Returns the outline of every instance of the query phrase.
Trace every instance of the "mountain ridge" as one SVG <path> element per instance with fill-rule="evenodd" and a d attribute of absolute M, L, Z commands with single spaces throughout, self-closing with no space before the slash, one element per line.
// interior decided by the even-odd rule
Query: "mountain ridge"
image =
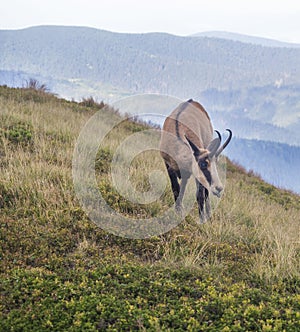
<path fill-rule="evenodd" d="M 216 38 L 242 42 L 243 43 L 255 44 L 268 47 L 275 47 L 282 48 L 280 47 L 293 48 L 300 48 L 300 43 L 282 41 L 278 39 L 258 36 L 259 35 L 252 35 L 222 30 L 209 30 L 195 33 L 187 35 L 178 35 L 174 33 L 171 33 L 159 31 L 136 33 L 113 31 L 105 29 L 98 28 L 86 26 L 68 25 L 46 25 L 38 25 L 15 29 L 0 29 L 0 31 L 7 32 L 28 31 L 38 29 L 62 29 L 78 29 L 94 31 L 98 31 L 109 34 L 130 35 L 163 35 L 179 37 L 185 38 L 188 37 L 199 37 Z"/>
<path fill-rule="evenodd" d="M 215 38 L 231 40 L 240 42 L 248 44 L 254 44 L 263 46 L 268 47 L 275 47 L 296 48 L 300 48 L 300 44 L 298 43 L 286 42 L 270 38 L 256 36 L 225 31 L 220 31 L 217 30 L 213 31 L 205 31 L 197 33 L 191 35 L 189 36 L 196 37 L 202 37 Z"/>
<path fill-rule="evenodd" d="M 192 94 L 196 85 L 195 76 L 198 83 L 197 91 L 209 88 L 228 89 L 251 85 L 261 86 L 267 84 L 274 84 L 278 80 L 282 79 L 285 84 L 299 82 L 300 72 L 299 58 L 300 50 L 278 48 L 273 55 L 273 49 L 259 46 L 240 44 L 236 45 L 233 41 L 178 36 L 158 33 L 140 34 L 127 34 L 115 33 L 91 28 L 77 27 L 43 26 L 30 28 L 18 31 L 0 32 L 0 49 L 2 56 L 0 60 L 0 69 L 30 72 L 46 76 L 50 74 L 57 79 L 64 79 L 73 78 L 86 80 L 107 82 L 120 88 L 127 89 L 130 93 L 150 91 L 177 95 L 181 97 Z M 178 88 L 178 83 L 185 78 L 185 84 Z M 275 64 L 281 63 L 280 68 Z M 254 76 L 253 70 L 257 71 Z M 141 74 L 141 67 L 144 67 Z"/>

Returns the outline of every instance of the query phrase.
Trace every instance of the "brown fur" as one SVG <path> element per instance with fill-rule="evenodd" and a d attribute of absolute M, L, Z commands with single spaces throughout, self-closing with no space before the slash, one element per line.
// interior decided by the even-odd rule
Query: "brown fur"
<path fill-rule="evenodd" d="M 213 136 L 213 129 L 211 124 L 209 115 L 208 114 L 200 103 L 194 101 L 190 102 L 185 102 L 179 105 L 166 119 L 163 126 L 161 147 L 163 148 L 161 154 L 163 158 L 173 169 L 177 170 L 178 168 L 177 164 L 173 158 L 164 151 L 175 151 L 176 156 L 179 152 L 179 146 L 186 143 L 188 139 L 201 149 L 205 149 L 209 144 Z M 173 139 L 164 133 L 169 133 L 176 136 L 177 140 L 173 138 Z"/>

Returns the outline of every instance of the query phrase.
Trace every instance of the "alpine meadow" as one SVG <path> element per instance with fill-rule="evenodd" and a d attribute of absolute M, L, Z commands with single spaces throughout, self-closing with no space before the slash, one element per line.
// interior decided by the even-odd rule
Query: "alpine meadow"
<path fill-rule="evenodd" d="M 106 104 L 97 102 L 91 98 L 76 102 L 58 98 L 38 85 L 24 88 L 0 87 L 0 290 L 0 331 L 300 331 L 300 222 L 300 197 L 288 191 L 281 190 L 263 181 L 254 174 L 227 160 L 227 178 L 224 196 L 209 222 L 199 225 L 196 202 L 192 211 L 177 227 L 162 235 L 144 239 L 127 239 L 113 235 L 96 226 L 83 211 L 75 195 L 72 177 L 72 160 L 75 144 L 81 129 L 93 114 L 101 111 L 106 118 L 123 116 Z M 124 215 L 149 217 L 156 215 L 174 203 L 170 184 L 159 201 L 141 205 L 127 201 L 114 189 L 110 175 L 110 164 L 117 146 L 123 138 L 146 128 L 149 124 L 124 119 L 115 132 L 108 137 L 99 149 L 95 163 L 99 189 L 109 205 Z M 132 163 L 132 180 L 138 188 L 146 190 L 149 184 L 147 174 L 156 168 L 166 173 L 160 153 L 153 150 L 150 156 L 142 156 Z"/>

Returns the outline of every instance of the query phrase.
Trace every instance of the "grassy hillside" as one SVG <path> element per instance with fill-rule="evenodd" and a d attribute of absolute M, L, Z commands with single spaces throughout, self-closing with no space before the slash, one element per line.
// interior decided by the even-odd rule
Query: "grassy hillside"
<path fill-rule="evenodd" d="M 89 220 L 81 208 L 75 196 L 72 180 L 72 155 L 77 136 L 86 122 L 101 106 L 88 101 L 81 104 L 65 101 L 40 91 L 0 88 L 0 272 L 0 309 L 0 331 L 126 331 L 130 330 L 155 331 L 298 331 L 300 327 L 300 288 L 299 233 L 300 197 L 274 188 L 228 161 L 226 192 L 211 221 L 203 225 L 198 225 L 196 209 L 177 227 L 166 234 L 145 240 L 130 240 L 106 233 Z M 99 152 L 96 165 L 100 190 L 112 206 L 125 214 L 150 216 L 171 204 L 172 199 L 170 189 L 160 202 L 147 206 L 134 205 L 124 200 L 112 188 L 109 173 L 109 165 L 115 148 L 122 137 L 143 129 L 143 125 L 125 121 L 119 127 L 116 136 L 112 133 Z M 141 161 L 145 167 L 163 168 L 162 162 L 157 154 L 150 162 Z M 136 182 L 144 189 L 148 182 L 139 174 L 140 164 L 136 160 Z M 102 107 L 101 111 L 109 119 L 113 112 Z"/>

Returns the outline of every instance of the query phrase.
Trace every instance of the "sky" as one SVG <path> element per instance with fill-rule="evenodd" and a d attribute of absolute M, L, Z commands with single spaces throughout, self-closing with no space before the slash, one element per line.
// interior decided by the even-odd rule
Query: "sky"
<path fill-rule="evenodd" d="M 209 0 L 111 0 L 53 0 L 49 1 L 33 0 L 0 0 L 0 29 L 20 29 L 32 26 L 43 25 L 61 25 L 84 26 L 119 32 L 141 33 L 150 32 L 165 32 L 183 36 L 205 31 L 226 31 L 274 39 L 282 41 L 300 43 L 300 1 L 296 0 Z"/>

